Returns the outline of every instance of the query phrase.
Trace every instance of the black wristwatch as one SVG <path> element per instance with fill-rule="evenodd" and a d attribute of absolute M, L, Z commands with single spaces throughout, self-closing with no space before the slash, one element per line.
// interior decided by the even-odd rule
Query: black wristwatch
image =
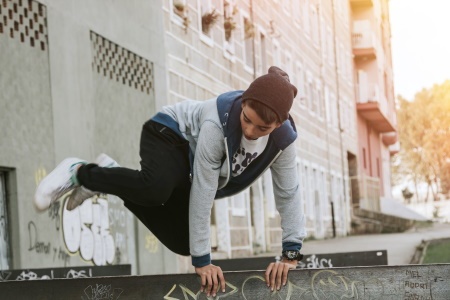
<path fill-rule="evenodd" d="M 303 256 L 300 252 L 301 251 L 292 250 L 282 251 L 282 257 L 285 258 L 290 261 L 296 260 L 298 261 L 302 260 Z"/>

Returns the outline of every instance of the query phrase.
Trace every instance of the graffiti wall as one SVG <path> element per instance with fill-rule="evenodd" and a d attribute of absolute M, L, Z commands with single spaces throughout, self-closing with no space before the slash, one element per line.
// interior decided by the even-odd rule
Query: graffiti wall
<path fill-rule="evenodd" d="M 99 266 L 113 263 L 115 256 L 115 243 L 112 235 L 110 231 L 110 227 L 108 207 L 108 200 L 102 198 L 92 199 L 92 198 L 87 200 L 80 206 L 71 211 L 67 210 L 66 206 L 69 201 L 64 200 L 64 205 L 62 219 L 62 231 L 66 248 L 71 253 L 78 253 L 86 261 L 90 261 Z"/>
<path fill-rule="evenodd" d="M 66 209 L 69 193 L 49 207 L 47 214 L 48 219 L 52 225 L 48 232 L 43 231 L 39 228 L 40 223 L 30 220 L 27 225 L 28 235 L 28 253 L 53 257 L 52 262 L 60 263 L 64 266 L 75 265 L 79 261 L 97 266 L 103 266 L 124 263 L 123 253 L 127 252 L 126 236 L 127 224 L 127 215 L 124 207 L 120 207 L 117 202 L 121 202 L 117 197 L 109 195 L 96 196 L 86 200 L 83 204 L 71 211 Z M 57 235 L 49 234 L 52 230 Z"/>
<path fill-rule="evenodd" d="M 84 265 L 105 266 L 129 263 L 126 237 L 133 229 L 128 226 L 131 216 L 123 205 L 122 200 L 115 196 L 103 194 L 87 199 L 83 204 L 71 211 L 67 210 L 67 205 L 70 192 L 52 204 L 47 211 L 40 214 L 33 212 L 26 224 L 27 236 L 26 246 L 27 250 L 27 255 L 34 264 L 25 264 L 25 267 L 72 266 Z M 35 186 L 37 187 L 40 182 L 48 173 L 45 168 L 40 167 L 34 172 Z"/>

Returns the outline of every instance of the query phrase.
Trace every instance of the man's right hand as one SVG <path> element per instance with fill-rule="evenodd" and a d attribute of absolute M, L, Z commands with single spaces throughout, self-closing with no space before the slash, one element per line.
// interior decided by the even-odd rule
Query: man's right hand
<path fill-rule="evenodd" d="M 206 293 L 208 297 L 211 295 L 215 297 L 220 287 L 224 293 L 226 286 L 223 274 L 221 267 L 210 264 L 203 267 L 195 267 L 195 271 L 201 278 L 201 287 L 200 291 Z M 219 285 L 220 282 L 220 286 Z"/>

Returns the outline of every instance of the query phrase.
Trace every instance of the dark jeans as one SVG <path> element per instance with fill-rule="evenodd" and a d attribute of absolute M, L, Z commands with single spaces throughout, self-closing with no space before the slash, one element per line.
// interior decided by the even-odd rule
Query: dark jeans
<path fill-rule="evenodd" d="M 141 170 L 134 170 L 122 167 L 112 168 L 102 168 L 93 163 L 80 167 L 77 174 L 77 178 L 83 186 L 91 190 L 103 193 L 115 195 L 123 199 L 125 205 L 164 245 L 177 254 L 189 255 L 189 226 L 188 222 L 189 204 L 189 196 L 191 184 L 189 178 L 190 171 L 189 156 L 189 146 L 188 142 L 170 129 L 156 122 L 149 121 L 143 125 L 140 144 Z"/>

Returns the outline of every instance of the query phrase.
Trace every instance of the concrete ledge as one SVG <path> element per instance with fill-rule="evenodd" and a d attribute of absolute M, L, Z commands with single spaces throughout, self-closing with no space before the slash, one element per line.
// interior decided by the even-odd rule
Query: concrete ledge
<path fill-rule="evenodd" d="M 317 269 L 337 267 L 364 266 L 379 266 L 388 265 L 388 258 L 386 250 L 377 250 L 375 251 L 368 251 L 352 252 L 336 253 L 320 254 L 304 255 L 304 258 L 299 262 L 297 267 L 301 269 L 305 268 L 312 269 Z M 260 270 L 262 266 L 267 266 L 272 262 L 280 261 L 280 256 L 273 256 L 271 257 L 265 256 L 260 257 L 242 258 L 217 260 L 213 260 L 213 264 L 220 266 L 223 271 L 245 271 Z"/>
<path fill-rule="evenodd" d="M 241 272 L 229 272 L 224 275 L 227 281 L 227 288 L 225 293 L 219 293 L 216 299 L 318 299 L 389 299 L 393 300 L 402 299 L 450 299 L 450 264 L 434 264 L 427 265 L 389 266 L 294 270 L 290 272 L 288 285 L 279 291 L 271 292 L 266 286 L 263 279 L 263 271 Z M 63 279 L 28 281 L 14 281 L 0 282 L 0 294 L 2 299 L 145 299 L 206 299 L 206 295 L 198 293 L 200 284 L 196 275 L 192 274 L 179 274 L 175 275 L 135 276 L 72 279 Z"/>

